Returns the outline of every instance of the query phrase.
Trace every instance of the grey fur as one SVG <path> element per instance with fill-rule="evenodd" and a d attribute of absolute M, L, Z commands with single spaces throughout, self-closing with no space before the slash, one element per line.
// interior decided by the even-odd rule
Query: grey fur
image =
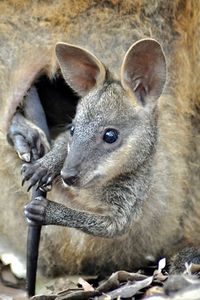
<path fill-rule="evenodd" d="M 74 135 L 69 141 L 70 145 L 68 154 L 64 145 L 67 136 L 60 137 L 60 141 L 55 144 L 53 150 L 37 162 L 33 172 L 33 176 L 40 171 L 40 166 L 48 168 L 50 174 L 53 168 L 58 175 L 58 169 L 63 163 L 62 158 L 66 156 L 66 160 L 62 169 L 61 174 L 69 174 L 74 170 L 78 175 L 78 179 L 73 187 L 79 195 L 79 189 L 87 189 L 94 198 L 89 200 L 94 201 L 98 194 L 99 201 L 107 208 L 104 213 L 98 214 L 71 209 L 66 207 L 61 204 L 50 201 L 46 206 L 45 212 L 41 207 L 46 200 L 42 199 L 33 204 L 31 203 L 26 210 L 27 217 L 40 222 L 42 213 L 43 219 L 42 223 L 47 224 L 61 225 L 76 228 L 95 236 L 112 237 L 126 233 L 130 226 L 134 226 L 134 221 L 142 216 L 143 203 L 148 200 L 152 178 L 151 169 L 155 152 L 157 136 L 157 119 L 156 104 L 152 106 L 148 102 L 145 107 L 134 105 L 128 100 L 125 92 L 120 83 L 113 81 L 109 81 L 96 90 L 92 91 L 85 97 L 80 102 L 77 109 L 77 113 L 73 123 L 75 127 Z M 106 144 L 103 140 L 101 131 L 107 128 L 115 127 L 119 132 L 119 140 L 114 144 Z M 120 152 L 126 152 L 127 147 L 129 149 L 122 166 L 118 167 L 118 158 L 121 158 Z M 111 165 L 109 169 L 105 171 L 104 168 L 106 161 L 111 161 Z M 27 165 L 28 170 L 32 169 Z M 36 214 L 35 218 L 31 215 Z"/>

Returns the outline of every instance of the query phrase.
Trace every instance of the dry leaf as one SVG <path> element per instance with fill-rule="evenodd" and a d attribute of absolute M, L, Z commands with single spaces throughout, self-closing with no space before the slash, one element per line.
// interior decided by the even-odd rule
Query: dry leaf
<path fill-rule="evenodd" d="M 166 264 L 166 258 L 161 259 L 158 263 L 158 273 L 161 273 L 164 268 L 165 268 Z"/>
<path fill-rule="evenodd" d="M 84 291 L 94 291 L 94 289 L 87 281 L 82 278 L 79 278 L 78 283 L 83 287 Z"/>
<path fill-rule="evenodd" d="M 108 296 L 111 298 L 109 299 L 114 299 L 120 296 L 122 298 L 128 298 L 132 297 L 139 291 L 144 288 L 148 286 L 152 283 L 153 279 L 153 276 L 152 276 L 143 280 L 134 282 L 133 284 L 127 284 L 106 294 L 106 296 Z M 102 296 L 98 298 L 100 299 L 104 299 L 106 297 Z"/>
<path fill-rule="evenodd" d="M 101 292 L 105 293 L 116 288 L 120 286 L 121 283 L 131 281 L 135 281 L 142 280 L 147 278 L 148 277 L 139 273 L 131 273 L 124 271 L 121 270 L 114 273 L 96 289 L 100 292 Z"/>

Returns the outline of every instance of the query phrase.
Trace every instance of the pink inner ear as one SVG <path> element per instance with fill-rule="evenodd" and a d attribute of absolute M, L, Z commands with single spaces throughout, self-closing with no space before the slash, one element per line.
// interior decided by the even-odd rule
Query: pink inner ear
<path fill-rule="evenodd" d="M 101 64 L 92 54 L 85 50 L 81 48 L 74 46 L 66 44 L 58 44 L 56 48 L 56 52 L 61 69 L 64 77 L 68 84 L 76 91 L 81 95 L 85 95 L 87 93 L 96 85 L 101 73 Z M 102 68 L 103 70 L 103 65 Z"/>
<path fill-rule="evenodd" d="M 82 91 L 88 91 L 92 89 L 95 85 L 96 84 L 96 80 L 92 77 L 87 74 L 87 75 L 82 74 L 84 75 L 79 74 L 78 78 L 77 76 L 76 84 L 77 88 L 78 88 Z M 74 83 L 75 85 L 75 82 Z"/>
<path fill-rule="evenodd" d="M 147 85 L 143 84 L 144 80 L 144 78 L 139 78 L 135 80 L 135 86 L 133 86 L 133 90 L 135 94 L 137 99 L 138 99 L 144 107 L 145 104 L 145 98 L 148 93 L 149 89 Z M 133 80 L 132 82 L 134 82 Z"/>
<path fill-rule="evenodd" d="M 73 84 L 79 88 L 84 91 L 88 91 L 89 90 L 95 86 L 97 77 L 98 77 L 99 71 L 99 70 L 96 65 L 93 65 L 83 61 L 77 61 L 75 60 L 71 62 L 71 66 L 70 67 L 72 71 L 71 75 L 73 76 Z"/>
<path fill-rule="evenodd" d="M 79 61 L 73 60 L 75 61 L 70 62 L 69 69 L 70 74 L 69 75 L 68 79 L 67 79 L 69 83 L 74 89 L 80 91 L 78 92 L 84 93 L 89 92 L 96 84 L 97 79 L 99 71 L 97 67 L 91 64 L 80 61 Z"/>
<path fill-rule="evenodd" d="M 132 46 L 127 53 L 126 57 L 125 57 L 122 69 L 123 73 L 122 84 L 124 81 L 126 87 L 132 90 L 135 95 L 140 103 L 145 104 L 145 98 L 149 96 L 157 99 L 162 92 L 166 77 L 166 67 L 165 58 L 159 43 L 155 41 L 150 39 L 146 39 L 139 42 Z"/>

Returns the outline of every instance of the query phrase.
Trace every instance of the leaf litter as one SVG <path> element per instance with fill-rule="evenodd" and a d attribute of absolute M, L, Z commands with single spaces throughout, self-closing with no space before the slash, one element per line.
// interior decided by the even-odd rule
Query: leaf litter
<path fill-rule="evenodd" d="M 121 270 L 114 273 L 108 278 L 101 282 L 98 281 L 98 277 L 71 277 L 56 279 L 46 286 L 46 291 L 42 294 L 35 295 L 31 300 L 84 300 L 91 299 L 98 300 L 129 299 L 138 300 L 142 299 L 157 300 L 200 300 L 200 265 L 196 264 L 186 264 L 184 274 L 176 275 L 169 275 L 166 271 L 166 260 L 162 259 L 158 262 L 158 266 L 147 268 L 134 273 Z M 0 300 L 24 300 L 28 299 L 25 292 L 25 283 L 12 274 L 9 265 L 5 266 L 0 262 Z M 95 281 L 95 286 L 91 283 Z"/>

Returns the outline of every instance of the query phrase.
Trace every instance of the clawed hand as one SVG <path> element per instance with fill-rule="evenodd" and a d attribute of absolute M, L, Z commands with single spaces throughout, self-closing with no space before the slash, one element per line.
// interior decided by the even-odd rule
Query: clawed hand
<path fill-rule="evenodd" d="M 39 160 L 34 163 L 29 163 L 23 164 L 21 171 L 21 174 L 23 178 L 22 183 L 23 186 L 25 182 L 25 181 L 29 181 L 29 184 L 28 191 L 35 185 L 37 184 L 37 189 L 39 189 L 39 188 L 44 191 L 48 191 L 51 190 L 52 184 L 52 182 L 54 178 L 53 174 L 51 174 L 50 170 L 47 169 L 49 168 L 45 168 L 41 163 L 40 164 L 41 160 Z"/>

